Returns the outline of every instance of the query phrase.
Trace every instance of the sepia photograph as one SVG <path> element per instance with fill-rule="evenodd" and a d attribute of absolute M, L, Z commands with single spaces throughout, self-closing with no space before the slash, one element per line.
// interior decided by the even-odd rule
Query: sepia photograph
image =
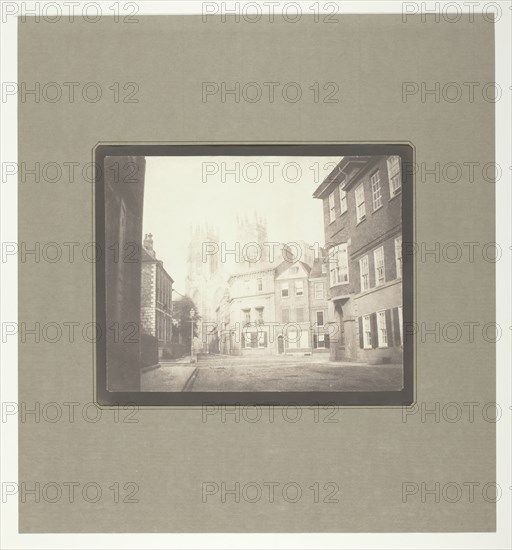
<path fill-rule="evenodd" d="M 236 393 L 369 393 L 402 392 L 404 388 L 403 239 L 402 219 L 403 165 L 400 154 L 369 154 L 329 156 L 218 155 L 106 156 L 104 170 L 106 318 L 107 325 L 106 382 L 108 392 L 231 394 Z"/>
<path fill-rule="evenodd" d="M 512 441 L 511 388 L 512 158 L 510 1 L 238 1 L 9 1 L 0 5 L 2 212 L 1 316 L 2 490 L 0 549 L 219 549 L 512 549 Z"/>

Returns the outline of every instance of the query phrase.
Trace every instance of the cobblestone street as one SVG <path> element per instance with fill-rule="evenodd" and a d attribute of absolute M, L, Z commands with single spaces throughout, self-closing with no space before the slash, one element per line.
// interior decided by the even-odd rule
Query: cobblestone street
<path fill-rule="evenodd" d="M 176 363 L 163 363 L 157 368 L 142 374 L 142 391 L 244 392 L 275 391 L 396 391 L 402 389 L 403 371 L 402 365 L 394 364 L 370 365 L 355 363 L 329 362 L 327 355 L 297 356 L 238 357 L 215 355 L 200 355 L 197 363 L 190 363 L 189 356 Z"/>

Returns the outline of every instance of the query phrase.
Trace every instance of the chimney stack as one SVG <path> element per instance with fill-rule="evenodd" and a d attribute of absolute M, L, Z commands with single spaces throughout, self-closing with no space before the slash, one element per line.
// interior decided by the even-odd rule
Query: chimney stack
<path fill-rule="evenodd" d="M 150 256 L 154 258 L 156 257 L 155 252 L 153 248 L 153 236 L 150 232 L 149 234 L 145 234 L 143 245 L 146 251 Z"/>

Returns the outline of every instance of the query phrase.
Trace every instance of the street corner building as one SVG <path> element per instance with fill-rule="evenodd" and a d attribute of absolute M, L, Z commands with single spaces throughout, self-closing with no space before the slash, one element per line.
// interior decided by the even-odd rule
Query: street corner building
<path fill-rule="evenodd" d="M 400 156 L 345 156 L 314 192 L 313 197 L 323 201 L 323 208 L 329 289 L 329 309 L 328 318 L 333 327 L 329 330 L 331 361 L 359 361 L 371 364 L 403 363 L 402 282 L 402 184 L 401 161 Z"/>

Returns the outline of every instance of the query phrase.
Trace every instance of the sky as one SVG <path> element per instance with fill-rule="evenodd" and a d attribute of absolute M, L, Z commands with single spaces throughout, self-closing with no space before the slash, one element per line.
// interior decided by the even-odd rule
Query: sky
<path fill-rule="evenodd" d="M 268 240 L 272 242 L 292 242 L 300 240 L 321 245 L 325 243 L 321 200 L 312 198 L 313 192 L 340 161 L 342 157 L 188 157 L 146 157 L 146 168 L 143 222 L 143 233 L 152 233 L 157 258 L 164 262 L 164 267 L 174 280 L 174 289 L 184 294 L 190 231 L 190 226 L 208 223 L 218 229 L 220 241 L 224 241 L 229 249 L 235 240 L 237 215 L 254 219 L 255 213 L 267 220 Z"/>

